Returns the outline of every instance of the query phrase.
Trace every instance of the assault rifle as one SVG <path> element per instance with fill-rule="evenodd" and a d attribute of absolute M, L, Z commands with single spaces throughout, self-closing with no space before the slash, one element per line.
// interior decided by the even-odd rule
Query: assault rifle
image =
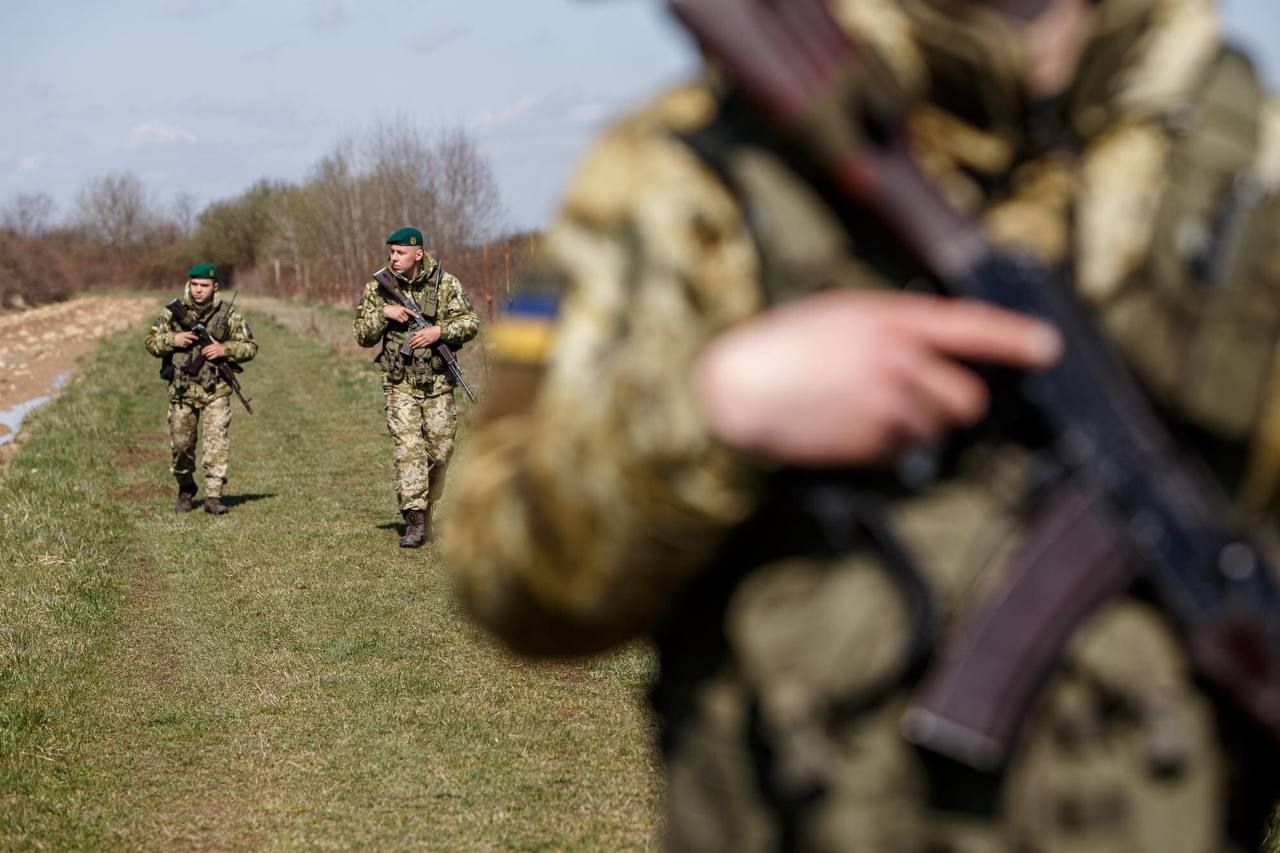
<path fill-rule="evenodd" d="M 416 304 L 399 287 L 394 277 L 387 268 L 383 267 L 373 274 L 373 278 L 383 290 L 410 313 L 414 330 L 423 329 L 435 324 L 435 318 L 426 318 Z M 449 375 L 455 384 L 460 385 L 472 403 L 476 403 L 476 397 L 466 381 L 456 355 L 448 344 L 441 339 L 430 346 L 441 358 Z M 406 337 L 399 350 L 402 357 L 412 358 L 413 348 Z"/>
<path fill-rule="evenodd" d="M 177 324 L 184 330 L 192 332 L 197 336 L 195 351 L 182 369 L 186 373 L 191 376 L 197 375 L 206 361 L 202 349 L 215 341 L 203 323 L 193 320 L 185 304 L 176 297 L 165 304 Z M 249 399 L 244 396 L 236 374 L 244 369 L 239 364 L 224 358 L 212 362 L 220 377 L 227 383 L 246 409 L 249 414 L 253 414 Z M 225 338 L 227 329 L 220 330 Z M 233 294 L 232 305 L 235 299 Z"/>
<path fill-rule="evenodd" d="M 1059 477 L 1020 553 L 1013 558 L 1006 586 L 988 599 L 955 639 L 935 648 L 920 689 L 903 720 L 904 735 L 918 746 L 982 771 L 998 771 L 1010 755 L 1018 726 L 1073 631 L 1103 602 L 1137 582 L 1153 590 L 1183 635 L 1197 673 L 1280 746 L 1280 593 L 1274 565 L 1239 531 L 1230 501 L 1216 479 L 1183 456 L 1124 363 L 1101 336 L 1088 310 L 1074 295 L 1067 272 L 994 249 L 974 223 L 951 208 L 911 161 L 901 127 L 904 98 L 895 96 L 891 77 L 835 23 L 822 0 L 668 0 L 673 10 L 700 43 L 705 54 L 771 129 L 778 149 L 816 175 L 815 186 L 845 221 L 881 221 L 946 293 L 986 301 L 1045 319 L 1060 328 L 1067 343 L 1056 367 L 1016 377 L 1016 409 L 1037 423 Z"/>

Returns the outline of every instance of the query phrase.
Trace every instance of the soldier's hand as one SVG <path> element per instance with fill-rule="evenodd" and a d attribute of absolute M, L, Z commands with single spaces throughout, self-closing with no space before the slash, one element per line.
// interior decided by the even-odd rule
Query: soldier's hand
<path fill-rule="evenodd" d="M 174 346 L 178 349 L 187 349 L 197 341 L 198 337 L 195 333 L 187 331 L 181 331 L 174 334 Z"/>
<path fill-rule="evenodd" d="M 384 316 L 393 321 L 403 323 L 408 322 L 411 318 L 411 312 L 402 305 L 388 304 L 383 307 Z"/>
<path fill-rule="evenodd" d="M 215 360 L 226 356 L 226 351 L 222 343 L 213 340 L 211 343 L 202 348 L 201 352 L 204 357 L 209 360 Z"/>
<path fill-rule="evenodd" d="M 437 325 L 434 325 L 417 330 L 411 335 L 409 339 L 410 346 L 415 349 L 428 347 L 440 339 L 442 332 L 441 327 Z"/>
<path fill-rule="evenodd" d="M 911 445 L 935 440 L 948 429 L 977 423 L 989 407 L 989 392 L 983 380 L 960 360 L 1027 369 L 1047 368 L 1059 358 L 1063 342 L 1055 329 L 1031 318 L 980 303 L 903 293 L 840 292 L 811 297 L 772 311 L 730 331 L 710 343 L 696 363 L 696 389 L 712 432 L 728 445 L 799 465 L 887 463 Z"/>

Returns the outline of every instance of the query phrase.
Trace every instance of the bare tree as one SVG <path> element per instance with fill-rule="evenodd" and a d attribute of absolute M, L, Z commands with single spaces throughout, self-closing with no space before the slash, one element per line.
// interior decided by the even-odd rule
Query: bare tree
<path fill-rule="evenodd" d="M 497 231 L 502 214 L 502 206 L 491 168 L 469 136 L 462 129 L 447 129 L 430 136 L 401 118 L 377 125 L 366 139 L 361 151 L 366 165 L 365 173 L 379 200 L 377 209 L 382 226 L 413 224 L 423 228 L 431 245 L 439 252 L 448 253 L 489 238 Z"/>
<path fill-rule="evenodd" d="M 290 267 L 296 284 L 322 298 L 344 298 L 386 260 L 383 241 L 387 232 L 409 224 L 423 229 L 430 249 L 447 258 L 454 258 L 497 232 L 502 210 L 493 173 L 473 142 L 460 130 L 429 134 L 402 118 L 378 124 L 365 136 L 344 138 L 315 165 L 304 184 L 275 195 L 270 209 L 272 257 Z"/>
<path fill-rule="evenodd" d="M 197 224 L 198 208 L 198 202 L 192 194 L 183 191 L 176 194 L 172 202 L 170 210 L 170 218 L 181 236 L 190 237 L 194 232 Z"/>
<path fill-rule="evenodd" d="M 21 236 L 32 237 L 43 235 L 51 228 L 56 205 L 53 199 L 45 193 L 26 193 L 15 196 L 0 212 L 0 226 Z"/>
<path fill-rule="evenodd" d="M 77 195 L 76 202 L 78 224 L 92 236 L 121 251 L 140 247 L 146 240 L 156 220 L 148 201 L 145 189 L 140 179 L 131 173 L 115 172 L 90 180 Z"/>
<path fill-rule="evenodd" d="M 453 251 L 488 240 L 496 233 L 502 214 L 502 205 L 492 171 L 472 140 L 461 129 L 444 132 L 435 146 L 436 167 L 432 172 L 434 194 L 437 204 L 434 227 L 440 232 L 442 252 L 446 245 Z"/>

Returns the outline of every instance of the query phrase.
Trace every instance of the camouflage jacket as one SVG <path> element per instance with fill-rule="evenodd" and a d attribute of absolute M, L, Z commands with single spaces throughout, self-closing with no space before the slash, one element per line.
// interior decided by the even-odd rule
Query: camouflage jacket
<path fill-rule="evenodd" d="M 1126 598 L 1110 604 L 1071 647 L 1070 663 L 1045 686 L 1043 706 L 1010 768 L 996 821 L 951 823 L 927 804 L 928 771 L 896 733 L 908 685 L 838 722 L 829 716 L 840 701 L 897 676 L 911 635 L 909 618 L 882 565 L 863 552 L 821 566 L 798 558 L 732 577 L 711 608 L 686 610 L 721 548 L 768 494 L 772 466 L 719 445 L 701 418 L 689 370 L 707 340 L 778 301 L 829 287 L 901 287 L 874 236 L 846 232 L 811 187 L 760 140 L 740 136 L 720 150 L 700 146 L 704 130 L 722 131 L 720 102 L 706 84 L 675 89 L 609 130 L 581 165 L 521 298 L 488 335 L 492 365 L 485 411 L 460 456 L 443 545 L 463 600 L 480 621 L 518 650 L 533 654 L 586 653 L 642 636 L 658 636 L 665 680 L 658 691 L 668 771 L 669 832 L 677 849 L 769 849 L 782 847 L 785 806 L 818 777 L 833 807 L 811 806 L 798 848 L 882 851 L 1047 849 L 1223 850 L 1224 779 L 1210 708 L 1188 679 L 1186 660 L 1168 626 L 1150 606 Z M 1221 289 L 1198 288 L 1185 271 L 1170 280 L 1159 270 L 1194 268 L 1194 258 L 1166 240 L 1178 223 L 1210 221 L 1236 169 L 1280 186 L 1267 160 L 1279 138 L 1274 120 L 1220 162 L 1188 162 L 1169 118 L 1200 94 L 1220 51 L 1202 0 L 1158 0 L 1160 27 L 1143 38 L 1130 69 L 1157 55 L 1153 77 L 1129 77 L 1076 158 L 1058 151 L 1021 160 L 1019 145 L 970 125 L 939 105 L 920 105 L 908 123 L 921 164 L 955 205 L 980 219 L 996 242 L 1076 265 L 1081 291 L 1166 409 L 1246 454 L 1264 422 L 1280 308 L 1280 266 L 1246 262 Z M 1024 458 L 979 447 L 950 482 L 893 506 L 894 521 L 919 562 L 947 625 L 982 599 L 1022 527 Z M 1141 762 L 1112 761 L 1119 752 L 1143 754 L 1165 710 L 1178 719 L 1178 748 L 1199 770 L 1169 785 Z M 1098 714 L 1110 696 L 1153 712 L 1122 732 Z M 1114 800 L 1124 819 L 1091 813 L 1069 828 L 1071 804 L 1098 796 Z M 876 10 L 893 20 L 895 3 L 836 0 L 847 21 Z M 906 38 L 900 21 L 877 20 L 865 33 L 874 45 Z M 1184 194 L 1178 184 L 1216 169 L 1211 189 Z M 1088 734 L 1068 747 L 1054 739 L 1057 724 Z"/>
<path fill-rule="evenodd" d="M 690 389 L 687 369 L 705 340 L 765 308 L 766 299 L 793 298 L 822 287 L 898 287 L 863 256 L 813 192 L 764 146 L 741 139 L 735 150 L 705 155 L 689 142 L 718 120 L 715 95 L 701 84 L 673 90 L 616 126 L 598 142 L 578 170 L 559 219 L 547 235 L 543 267 L 522 285 L 528 305 L 555 306 L 506 316 L 489 334 L 492 373 L 487 424 L 472 438 L 469 465 L 495 473 L 476 480 L 477 502 L 510 504 L 510 512 L 457 512 L 461 586 L 479 610 L 502 625 L 509 592 L 521 611 L 540 603 L 585 622 L 566 630 L 565 641 L 606 645 L 651 627 L 671 587 L 698 570 L 721 536 L 751 512 L 765 466 L 727 451 L 706 434 Z M 954 204 L 981 219 L 997 243 L 1076 264 L 1079 284 L 1149 385 L 1183 416 L 1233 442 L 1248 445 L 1260 423 L 1280 305 L 1266 255 L 1236 271 L 1241 280 L 1204 289 L 1187 273 L 1198 261 L 1174 238 L 1207 229 L 1236 174 L 1252 173 L 1269 195 L 1280 185 L 1280 112 L 1270 105 L 1249 123 L 1248 145 L 1219 145 L 1221 163 L 1190 169 L 1178 141 L 1196 135 L 1196 126 L 1171 127 L 1171 117 L 1186 111 L 1221 48 L 1211 5 L 1203 0 L 1157 0 L 1159 27 L 1143 36 L 1105 107 L 1110 122 L 1096 129 L 1074 160 L 1055 153 L 1019 163 L 1015 142 L 985 133 L 939 108 L 923 105 L 908 120 L 920 161 Z M 835 3 L 875 47 L 892 51 L 896 62 L 914 56 L 892 2 Z M 1200 106 L 1206 136 L 1225 123 Z M 1215 188 L 1180 186 L 1208 173 Z M 754 203 L 750 223 L 744 215 L 743 198 Z M 497 485 L 517 476 L 520 488 Z M 549 523 L 560 535 L 541 535 Z"/>
<path fill-rule="evenodd" d="M 398 352 L 405 338 L 412 334 L 413 324 L 393 322 L 382 313 L 384 306 L 394 303 L 394 299 L 383 292 L 378 283 L 372 280 L 367 283 L 357 307 L 353 326 L 356 342 L 363 347 L 381 346 L 376 362 L 383 368 L 385 385 L 406 385 L 430 396 L 452 392 L 453 388 L 439 356 L 430 348 L 416 349 L 412 359 L 406 359 Z M 441 269 L 437 261 L 428 253 L 417 276 L 411 281 L 397 275 L 402 292 L 417 305 L 424 316 L 435 321 L 441 328 L 441 340 L 455 350 L 475 337 L 479 330 L 479 319 L 468 296 L 457 278 Z"/>
<path fill-rule="evenodd" d="M 146 350 L 155 357 L 172 360 L 173 374 L 168 384 L 171 401 L 202 406 L 215 399 L 231 395 L 231 388 L 219 375 L 214 366 L 206 361 L 194 375 L 184 369 L 198 353 L 198 345 L 182 351 L 174 347 L 174 336 L 184 329 L 167 308 L 149 328 L 145 341 Z M 258 347 L 248 324 L 239 311 L 233 309 L 216 293 L 208 305 L 197 307 L 187 287 L 181 298 L 191 317 L 204 324 L 213 338 L 223 344 L 229 361 L 240 364 L 250 361 L 257 355 Z"/>

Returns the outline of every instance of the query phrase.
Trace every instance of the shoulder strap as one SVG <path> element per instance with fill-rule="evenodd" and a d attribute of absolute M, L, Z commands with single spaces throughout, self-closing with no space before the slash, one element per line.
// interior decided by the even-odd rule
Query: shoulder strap
<path fill-rule="evenodd" d="M 222 341 L 229 335 L 230 331 L 231 314 L 233 309 L 233 299 L 232 303 L 224 301 L 218 307 L 210 318 L 208 325 L 210 332 L 217 340 Z"/>
<path fill-rule="evenodd" d="M 1254 172 L 1262 137 L 1263 109 L 1267 94 L 1251 61 L 1237 50 L 1225 47 L 1210 65 L 1191 100 L 1167 119 L 1175 133 L 1170 167 L 1172 190 L 1167 197 L 1166 227 L 1183 230 L 1179 244 L 1185 265 L 1184 273 L 1195 286 L 1221 288 L 1230 286 L 1244 274 L 1242 263 L 1256 248 L 1256 241 L 1248 239 L 1256 208 L 1263 195 L 1256 186 Z M 1188 230 L 1186 223 L 1199 223 L 1199 231 Z"/>

